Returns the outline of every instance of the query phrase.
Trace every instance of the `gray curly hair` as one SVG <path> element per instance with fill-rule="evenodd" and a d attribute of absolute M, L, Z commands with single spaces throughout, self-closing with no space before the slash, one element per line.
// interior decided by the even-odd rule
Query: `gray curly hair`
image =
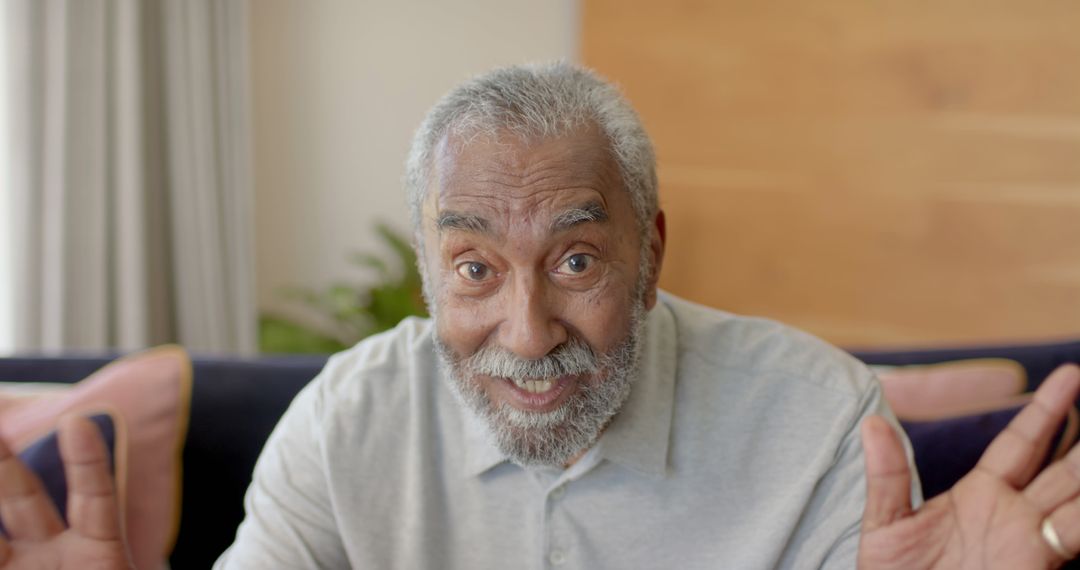
<path fill-rule="evenodd" d="M 441 98 L 426 116 L 414 136 L 407 161 L 405 181 L 414 230 L 420 233 L 422 204 L 429 186 L 432 160 L 435 148 L 445 135 L 468 137 L 483 135 L 493 136 L 508 131 L 525 139 L 559 136 L 587 125 L 595 125 L 607 139 L 638 221 L 639 229 L 644 235 L 658 209 L 657 184 L 654 152 L 650 141 L 636 113 L 617 89 L 590 70 L 566 62 L 514 66 L 496 69 L 465 82 Z"/>

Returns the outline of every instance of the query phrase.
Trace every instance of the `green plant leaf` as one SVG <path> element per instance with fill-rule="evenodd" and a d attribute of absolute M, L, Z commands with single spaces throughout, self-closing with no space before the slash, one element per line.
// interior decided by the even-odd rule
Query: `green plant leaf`
<path fill-rule="evenodd" d="M 337 352 L 345 349 L 347 345 L 334 338 L 321 334 L 305 326 L 278 316 L 263 314 L 259 320 L 259 346 L 261 352 L 266 353 L 320 354 L 325 353 Z"/>
<path fill-rule="evenodd" d="M 403 319 L 409 316 L 428 316 L 422 294 L 422 280 L 416 263 L 417 259 L 408 239 L 385 224 L 376 224 L 375 230 L 390 251 L 390 257 L 361 252 L 350 254 L 349 261 L 376 272 L 376 279 L 369 284 L 335 283 L 322 290 L 293 287 L 282 291 L 283 296 L 303 306 L 327 323 L 334 323 L 334 330 L 324 330 L 319 327 L 307 326 L 271 315 L 263 315 L 260 320 L 260 344 L 264 351 L 285 352 L 333 352 L 362 339 L 367 335 L 393 328 Z"/>

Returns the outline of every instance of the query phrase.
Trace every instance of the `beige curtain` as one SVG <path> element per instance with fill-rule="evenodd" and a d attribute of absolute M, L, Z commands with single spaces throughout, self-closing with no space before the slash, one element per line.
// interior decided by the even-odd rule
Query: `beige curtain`
<path fill-rule="evenodd" d="M 7 0 L 13 162 L 11 196 L 15 237 L 15 342 L 18 350 L 136 348 L 172 340 L 196 350 L 250 352 L 255 348 L 247 33 L 246 0 Z"/>

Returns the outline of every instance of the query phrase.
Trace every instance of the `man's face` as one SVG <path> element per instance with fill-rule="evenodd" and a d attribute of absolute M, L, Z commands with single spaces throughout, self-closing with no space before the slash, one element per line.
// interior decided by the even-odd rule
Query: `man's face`
<path fill-rule="evenodd" d="M 654 272 L 643 272 L 643 260 L 658 266 L 663 244 L 656 234 L 643 249 L 633 209 L 603 138 L 590 128 L 569 135 L 527 142 L 509 134 L 496 138 L 478 137 L 465 143 L 446 138 L 435 152 L 431 187 L 423 207 L 423 244 L 428 293 L 433 304 L 438 345 L 460 394 L 488 423 L 504 451 L 518 463 L 563 463 L 592 443 L 627 396 L 637 357 L 637 332 L 644 313 L 656 301 Z"/>

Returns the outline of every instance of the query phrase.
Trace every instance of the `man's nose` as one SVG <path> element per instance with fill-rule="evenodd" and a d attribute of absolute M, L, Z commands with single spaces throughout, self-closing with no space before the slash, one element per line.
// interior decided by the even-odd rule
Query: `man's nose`
<path fill-rule="evenodd" d="M 505 348 L 526 359 L 538 359 L 548 354 L 552 349 L 566 341 L 568 337 L 567 331 L 560 319 L 558 301 L 542 279 L 534 275 L 523 275 L 513 280 L 512 291 L 507 300 L 508 315 L 503 324 L 501 343 Z"/>

